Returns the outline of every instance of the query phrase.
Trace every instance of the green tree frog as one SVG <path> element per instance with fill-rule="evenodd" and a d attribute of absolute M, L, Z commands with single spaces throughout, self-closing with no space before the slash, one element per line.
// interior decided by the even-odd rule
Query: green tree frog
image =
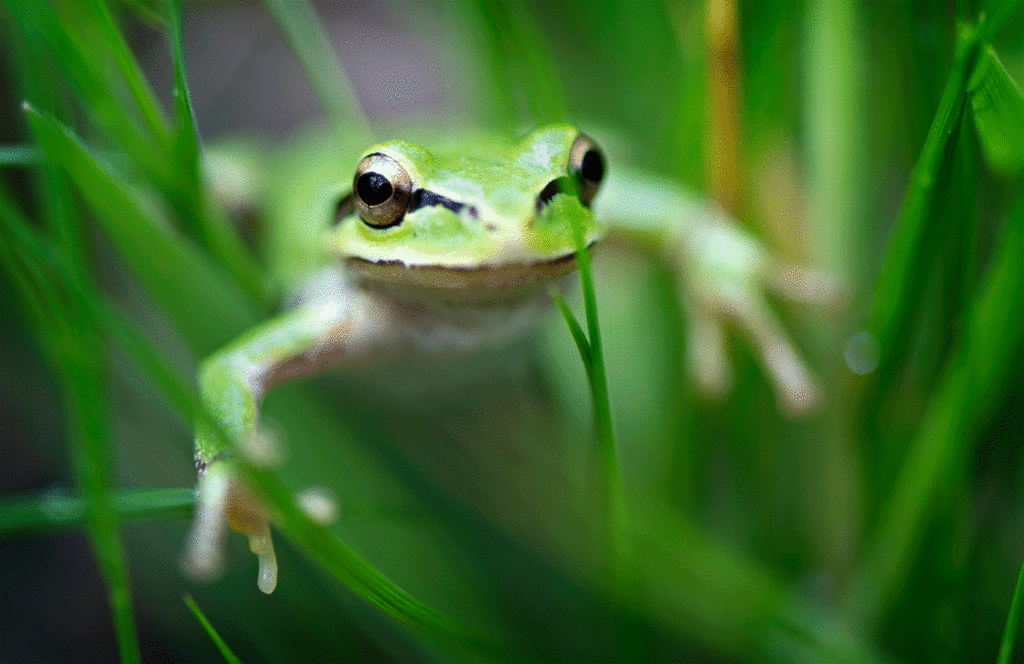
<path fill-rule="evenodd" d="M 796 414 L 813 408 L 819 398 L 815 383 L 761 294 L 765 286 L 800 300 L 825 300 L 833 295 L 829 280 L 815 271 L 779 264 L 711 204 L 689 194 L 676 183 L 607 163 L 601 148 L 585 134 L 565 123 L 539 127 L 517 142 L 488 137 L 428 148 L 398 139 L 368 148 L 354 164 L 312 153 L 294 173 L 288 195 L 271 202 L 271 215 L 287 218 L 285 246 L 309 272 L 320 261 L 328 265 L 301 289 L 297 305 L 240 337 L 204 362 L 199 375 L 204 404 L 243 450 L 257 440 L 260 404 L 270 386 L 335 366 L 371 362 L 393 354 L 470 351 L 520 338 L 550 306 L 549 284 L 572 277 L 575 268 L 572 223 L 579 224 L 589 246 L 611 231 L 658 246 L 680 276 L 678 292 L 689 324 L 688 354 L 691 372 L 706 392 L 725 393 L 730 381 L 723 325 L 730 320 L 746 332 L 776 387 L 782 409 Z M 219 568 L 225 524 L 247 536 L 260 564 L 258 587 L 269 594 L 276 585 L 277 569 L 267 513 L 232 476 L 231 459 L 211 432 L 198 428 L 194 455 L 199 475 L 199 506 L 186 558 L 193 573 L 209 576 Z"/>

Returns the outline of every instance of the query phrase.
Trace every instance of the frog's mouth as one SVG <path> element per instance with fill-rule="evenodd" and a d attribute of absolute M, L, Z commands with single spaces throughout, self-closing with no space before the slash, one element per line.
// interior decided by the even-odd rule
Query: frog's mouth
<path fill-rule="evenodd" d="M 398 260 L 377 262 L 355 257 L 347 257 L 348 265 L 363 277 L 373 281 L 405 286 L 435 289 L 453 294 L 460 293 L 466 294 L 513 291 L 533 284 L 552 280 L 570 273 L 576 269 L 575 253 L 570 253 L 556 258 L 537 262 L 484 265 L 467 267 L 440 265 L 410 265 Z"/>

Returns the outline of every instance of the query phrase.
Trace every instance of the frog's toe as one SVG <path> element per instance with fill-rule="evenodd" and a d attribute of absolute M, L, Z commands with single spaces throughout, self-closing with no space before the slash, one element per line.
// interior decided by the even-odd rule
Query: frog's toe
<path fill-rule="evenodd" d="M 781 409 L 785 413 L 792 416 L 800 416 L 815 410 L 821 403 L 821 390 L 811 372 L 789 339 L 784 329 L 769 306 L 759 294 L 752 292 L 736 293 L 737 297 L 730 298 L 726 312 L 749 336 L 769 377 L 774 384 Z"/>
<path fill-rule="evenodd" d="M 721 321 L 705 312 L 691 306 L 688 315 L 686 356 L 689 373 L 696 382 L 702 392 L 715 399 L 721 399 L 728 395 L 731 390 L 733 382 L 733 370 L 726 351 L 726 340 L 724 327 Z"/>
<path fill-rule="evenodd" d="M 223 541 L 227 522 L 226 509 L 231 480 L 218 464 L 213 464 L 200 478 L 194 518 L 185 553 L 184 566 L 187 573 L 201 582 L 217 579 L 223 571 L 224 545 Z"/>
<path fill-rule="evenodd" d="M 247 536 L 251 552 L 257 556 L 259 564 L 258 586 L 261 591 L 268 594 L 276 588 L 278 567 L 271 534 L 269 517 L 263 505 L 242 486 L 235 483 L 231 491 L 227 506 L 227 521 L 233 531 Z"/>
<path fill-rule="evenodd" d="M 269 594 L 273 592 L 276 587 L 278 570 L 277 562 L 268 521 L 257 530 L 247 534 L 251 552 L 257 556 L 259 565 L 257 585 L 262 592 Z"/>
<path fill-rule="evenodd" d="M 212 463 L 200 478 L 195 518 L 186 549 L 184 567 L 190 575 L 200 581 L 209 581 L 218 578 L 223 570 L 225 526 L 248 537 L 251 552 L 257 556 L 259 563 L 258 587 L 265 593 L 271 593 L 276 587 L 278 570 L 267 511 L 260 502 L 247 491 L 232 474 L 226 463 Z"/>
<path fill-rule="evenodd" d="M 821 391 L 816 381 L 796 351 L 785 339 L 770 343 L 763 351 L 763 361 L 775 385 L 781 408 L 784 413 L 796 417 L 809 413 L 817 409 L 821 401 Z"/>
<path fill-rule="evenodd" d="M 841 307 L 847 299 L 848 290 L 843 280 L 834 274 L 828 272 L 790 263 L 780 263 L 772 262 L 765 270 L 764 278 L 766 285 L 779 295 L 792 301 L 831 307 Z"/>

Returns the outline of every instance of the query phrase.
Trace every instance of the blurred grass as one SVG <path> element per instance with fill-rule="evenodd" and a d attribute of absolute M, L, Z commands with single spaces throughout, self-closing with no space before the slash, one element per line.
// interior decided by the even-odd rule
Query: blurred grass
<path fill-rule="evenodd" d="M 736 344 L 736 393 L 722 404 L 695 396 L 680 374 L 683 321 L 665 267 L 611 249 L 594 263 L 614 420 L 639 597 L 625 601 L 604 583 L 577 494 L 592 414 L 582 370 L 561 325 L 548 326 L 528 349 L 531 370 L 497 355 L 467 367 L 509 366 L 462 407 L 421 396 L 405 415 L 365 397 L 349 380 L 286 387 L 268 397 L 267 410 L 289 432 L 294 460 L 279 473 L 250 472 L 275 499 L 295 548 L 282 551 L 282 588 L 270 599 L 256 597 L 247 557 L 220 585 L 192 590 L 245 661 L 305 660 L 314 652 L 347 652 L 356 660 L 462 659 L 467 633 L 489 634 L 475 656 L 495 660 L 492 638 L 524 660 L 590 659 L 586 643 L 609 643 L 640 660 L 961 661 L 1012 656 L 1002 638 L 1022 558 L 1021 385 L 1024 255 L 1019 76 L 1024 70 L 1021 2 L 989 2 L 979 24 L 977 3 L 868 5 L 735 5 L 737 81 L 727 86 L 739 113 L 735 207 L 787 257 L 835 270 L 849 277 L 850 306 L 840 313 L 788 308 L 786 318 L 827 384 L 830 399 L 820 414 L 800 423 L 783 420 L 749 352 Z M 189 94 L 188 84 L 217 66 L 190 37 L 216 10 L 188 5 L 183 29 L 170 4 L 91 2 L 7 3 L 1 10 L 6 83 L 20 93 L 4 103 L 0 125 L 2 358 L 5 467 L 25 468 L 20 498 L 0 501 L 0 526 L 14 545 L 31 529 L 87 525 L 108 587 L 122 660 L 139 659 L 132 615 L 142 615 L 143 648 L 157 640 L 187 661 L 215 657 L 196 625 L 176 618 L 186 581 L 175 571 L 191 469 L 188 425 L 167 411 L 166 398 L 188 423 L 195 399 L 180 374 L 269 311 L 277 283 L 208 190 L 200 169 L 203 113 L 229 113 L 230 93 L 214 104 Z M 707 48 L 707 15 L 716 5 L 598 2 L 587 5 L 485 2 L 411 8 L 381 3 L 367 15 L 316 25 L 316 14 L 286 2 L 272 7 L 337 133 L 366 132 L 360 105 L 373 85 L 402 98 L 385 57 L 360 75 L 360 53 L 343 39 L 334 42 L 353 81 L 350 94 L 325 37 L 354 24 L 360 48 L 399 59 L 402 30 L 434 57 L 448 94 L 487 99 L 442 99 L 434 110 L 448 129 L 485 125 L 512 132 L 537 120 L 561 117 L 617 131 L 631 160 L 701 186 L 713 101 L 700 95 L 721 64 Z M 52 375 L 62 394 L 68 451 L 81 497 L 56 508 L 42 487 L 66 481 L 24 450 L 44 449 L 45 409 L 11 387 Z M 314 481 L 334 486 L 341 498 L 343 520 L 329 532 L 295 510 L 291 489 Z M 841 357 L 849 334 L 863 328 L 875 332 L 883 350 L 880 367 L 865 377 L 851 373 Z M 56 614 L 67 601 L 22 584 L 25 616 Z M 450 426 L 457 419 L 501 434 L 487 451 Z M 157 530 L 123 532 L 121 520 L 156 510 L 166 516 Z M 427 626 L 422 640 L 353 599 L 352 590 L 394 618 Z M 21 616 L 3 614 L 0 629 L 7 644 Z M 605 634 L 609 610 L 628 629 Z M 154 51 L 174 73 L 160 80 Z M 36 351 L 13 339 L 31 329 Z M 9 566 L 30 583 L 33 565 Z M 39 617 L 25 633 L 41 633 L 48 621 Z M 48 659 L 27 649 L 21 659 Z"/>
<path fill-rule="evenodd" d="M 85 523 L 87 510 L 82 499 L 57 495 L 50 495 L 40 499 L 36 497 L 4 503 L 0 523 L 0 532 L 8 535 L 23 530 L 32 532 L 47 528 L 79 527 Z M 175 515 L 185 517 L 191 516 L 195 498 L 193 489 L 173 489 L 135 490 L 112 493 L 110 497 L 113 510 L 117 513 L 121 520 L 151 518 L 169 518 Z"/>

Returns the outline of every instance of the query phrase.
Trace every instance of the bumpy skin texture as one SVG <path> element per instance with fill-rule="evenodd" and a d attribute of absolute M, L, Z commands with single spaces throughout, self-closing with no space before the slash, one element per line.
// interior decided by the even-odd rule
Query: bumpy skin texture
<path fill-rule="evenodd" d="M 362 155 L 383 155 L 403 173 L 411 200 L 441 202 L 411 209 L 398 222 L 382 228 L 362 221 L 354 206 L 331 228 L 337 202 L 351 187 L 352 178 L 320 149 L 299 160 L 308 169 L 295 175 L 293 186 L 267 204 L 279 230 L 279 244 L 309 268 L 311 256 L 334 264 L 302 287 L 298 306 L 258 326 L 205 361 L 199 376 L 204 404 L 235 443 L 234 451 L 257 463 L 271 463 L 258 425 L 262 397 L 273 384 L 351 362 L 364 362 L 396 352 L 470 351 L 481 346 L 505 343 L 525 333 L 549 300 L 542 284 L 574 270 L 572 223 L 582 228 L 588 245 L 600 238 L 602 226 L 658 247 L 679 275 L 678 295 L 687 312 L 689 369 L 708 394 L 726 394 L 732 377 L 725 351 L 725 322 L 733 322 L 748 336 L 776 388 L 783 411 L 798 414 L 814 408 L 820 397 L 818 388 L 761 293 L 765 286 L 800 301 L 834 300 L 836 287 L 820 273 L 778 264 L 758 243 L 737 229 L 723 213 L 672 182 L 614 166 L 590 168 L 603 182 L 582 181 L 580 159 L 594 145 L 573 127 L 563 124 L 541 127 L 518 142 L 483 139 L 432 151 L 398 140 L 367 149 Z M 266 510 L 236 480 L 230 452 L 213 433 L 200 427 L 196 433 L 196 461 L 199 472 L 199 507 L 186 557 L 187 566 L 196 577 L 208 578 L 219 572 L 225 524 L 247 536 L 260 561 L 259 588 L 270 593 L 276 585 L 277 569 Z M 310 245 L 310 238 L 323 238 L 321 245 Z"/>

